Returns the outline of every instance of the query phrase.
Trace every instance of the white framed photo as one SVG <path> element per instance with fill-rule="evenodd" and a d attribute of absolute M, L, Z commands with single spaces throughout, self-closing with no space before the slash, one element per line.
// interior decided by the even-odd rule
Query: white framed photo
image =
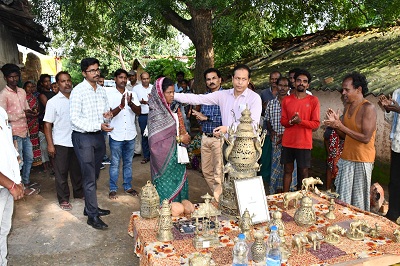
<path fill-rule="evenodd" d="M 252 217 L 253 224 L 256 224 L 266 222 L 270 220 L 269 212 L 267 202 L 267 200 L 264 189 L 263 181 L 261 175 L 256 177 L 247 179 L 242 179 L 234 180 L 238 206 L 240 215 L 241 217 L 246 209 L 247 209 Z"/>

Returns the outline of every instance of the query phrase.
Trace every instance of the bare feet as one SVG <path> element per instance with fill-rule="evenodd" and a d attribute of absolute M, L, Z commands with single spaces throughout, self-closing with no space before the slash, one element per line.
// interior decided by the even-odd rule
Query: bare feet
<path fill-rule="evenodd" d="M 110 199 L 114 200 L 118 198 L 117 195 L 116 191 L 111 191 L 109 194 L 109 199 Z"/>

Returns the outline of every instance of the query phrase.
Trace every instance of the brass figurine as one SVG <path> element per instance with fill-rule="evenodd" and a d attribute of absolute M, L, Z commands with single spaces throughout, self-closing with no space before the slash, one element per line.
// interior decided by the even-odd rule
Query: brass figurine
<path fill-rule="evenodd" d="M 335 207 L 335 203 L 333 198 L 330 199 L 330 204 L 328 208 L 329 210 L 329 212 L 325 214 L 325 216 L 327 219 L 334 220 L 336 217 L 334 213 Z"/>
<path fill-rule="evenodd" d="M 313 207 L 312 199 L 308 196 L 304 196 L 301 200 L 301 205 L 296 211 L 294 217 L 294 219 L 297 225 L 302 226 L 310 226 L 316 223 L 316 216 Z"/>
<path fill-rule="evenodd" d="M 393 234 L 395 237 L 395 242 L 400 243 L 400 230 L 398 229 L 396 229 L 393 233 Z"/>
<path fill-rule="evenodd" d="M 369 227 L 366 221 L 364 220 L 357 220 L 357 221 L 350 223 L 350 231 L 346 232 L 348 233 L 346 234 L 349 239 L 358 241 L 364 239 L 365 235 L 364 231 L 362 230 L 364 226 Z"/>
<path fill-rule="evenodd" d="M 189 266 L 215 266 L 215 262 L 211 259 L 211 254 L 209 253 L 204 253 L 206 254 L 200 253 L 198 253 L 193 256 L 193 257 L 189 259 Z"/>
<path fill-rule="evenodd" d="M 205 201 L 205 203 L 200 204 L 199 208 L 192 213 L 192 217 L 196 219 L 195 226 L 196 226 L 195 235 L 193 240 L 193 244 L 196 249 L 199 249 L 219 246 L 219 236 L 218 238 L 219 226 L 218 216 L 222 213 L 210 203 L 212 198 L 208 193 L 202 197 Z M 214 226 L 211 225 L 214 224 Z"/>
<path fill-rule="evenodd" d="M 158 217 L 159 213 L 159 208 L 160 200 L 159 196 L 155 187 L 151 182 L 152 181 L 147 181 L 147 184 L 141 188 L 140 201 L 141 205 L 140 206 L 140 213 L 141 217 L 150 219 L 153 218 Z"/>
<path fill-rule="evenodd" d="M 319 184 L 322 185 L 323 183 L 320 179 L 319 177 L 313 178 L 315 177 L 307 177 L 309 178 L 304 178 L 302 181 L 302 190 L 303 188 L 306 192 L 310 189 L 314 191 L 315 185 Z"/>
<path fill-rule="evenodd" d="M 232 126 L 228 128 L 228 140 L 225 141 L 229 144 L 224 153 L 227 163 L 224 167 L 224 173 L 227 173 L 227 177 L 223 183 L 223 191 L 219 201 L 219 208 L 224 215 L 232 217 L 236 217 L 240 215 L 238 210 L 235 186 L 234 180 L 256 177 L 260 167 L 257 162 L 261 156 L 264 135 L 260 139 L 255 132 L 259 133 L 259 130 L 254 130 L 252 123 L 251 113 L 247 107 L 246 107 L 241 116 L 239 125 L 237 127 L 236 132 Z"/>
<path fill-rule="evenodd" d="M 306 236 L 306 233 L 302 232 L 301 233 L 294 235 L 292 239 L 292 249 L 296 247 L 299 254 L 303 254 L 305 251 L 306 245 L 308 244 L 308 240 Z"/>
<path fill-rule="evenodd" d="M 332 244 L 334 244 L 338 243 L 340 239 L 340 235 L 344 235 L 345 234 L 347 230 L 343 228 L 338 225 L 334 225 L 327 227 L 326 233 L 325 242 Z"/>
<path fill-rule="evenodd" d="M 156 237 L 158 241 L 165 242 L 174 240 L 172 232 L 173 224 L 172 220 L 171 207 L 167 198 L 163 200 L 158 221 L 158 231 Z"/>
<path fill-rule="evenodd" d="M 315 250 L 319 250 L 320 248 L 321 241 L 325 238 L 324 237 L 321 232 L 316 231 L 314 232 L 310 232 L 307 234 L 307 238 L 309 242 L 313 245 L 313 249 Z"/>
<path fill-rule="evenodd" d="M 256 231 L 258 232 L 254 233 L 254 238 L 255 240 L 251 248 L 252 255 L 253 259 L 253 261 L 257 263 L 262 262 L 264 262 L 266 257 L 267 247 L 264 241 L 264 236 L 260 231 Z"/>
<path fill-rule="evenodd" d="M 242 217 L 239 217 L 239 227 L 241 231 L 246 237 L 246 239 L 251 239 L 251 235 L 253 227 L 252 218 L 249 212 L 246 207 L 246 209 L 243 213 Z"/>
<path fill-rule="evenodd" d="M 302 191 L 296 191 L 294 192 L 289 192 L 285 193 L 283 201 L 284 203 L 284 207 L 287 211 L 288 207 L 288 206 L 291 200 L 294 200 L 294 207 L 297 208 L 299 200 L 304 196 L 304 195 Z"/>

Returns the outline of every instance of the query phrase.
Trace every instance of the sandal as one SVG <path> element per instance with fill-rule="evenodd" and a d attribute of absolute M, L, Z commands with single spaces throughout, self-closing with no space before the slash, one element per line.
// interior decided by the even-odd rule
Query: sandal
<path fill-rule="evenodd" d="M 63 210 L 68 211 L 72 210 L 72 206 L 69 202 L 65 201 L 64 201 L 60 203 L 60 208 Z"/>
<path fill-rule="evenodd" d="M 144 158 L 141 162 L 141 164 L 145 164 L 151 160 L 148 158 Z"/>
<path fill-rule="evenodd" d="M 111 191 L 109 194 L 109 199 L 110 199 L 114 200 L 118 198 L 117 195 L 116 191 Z"/>
<path fill-rule="evenodd" d="M 39 184 L 35 182 L 31 182 L 27 184 L 24 184 L 24 187 L 27 188 L 33 188 L 40 187 L 40 184 Z"/>
<path fill-rule="evenodd" d="M 135 190 L 132 188 L 131 188 L 127 190 L 126 189 L 125 193 L 130 195 L 134 197 L 139 195 L 139 193 Z"/>
<path fill-rule="evenodd" d="M 28 196 L 32 195 L 36 195 L 40 193 L 40 189 L 38 188 L 28 188 L 30 187 L 24 189 L 24 195 Z"/>

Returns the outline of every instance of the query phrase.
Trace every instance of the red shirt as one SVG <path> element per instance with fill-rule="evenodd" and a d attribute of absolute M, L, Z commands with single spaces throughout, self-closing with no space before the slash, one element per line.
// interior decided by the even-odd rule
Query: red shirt
<path fill-rule="evenodd" d="M 312 149 L 312 130 L 318 128 L 320 123 L 320 106 L 318 98 L 309 94 L 304 98 L 298 100 L 294 93 L 285 97 L 282 102 L 281 123 L 285 128 L 282 139 L 282 146 L 290 148 L 303 149 Z M 290 125 L 289 120 L 294 116 L 297 111 L 301 120 L 301 124 Z"/>

